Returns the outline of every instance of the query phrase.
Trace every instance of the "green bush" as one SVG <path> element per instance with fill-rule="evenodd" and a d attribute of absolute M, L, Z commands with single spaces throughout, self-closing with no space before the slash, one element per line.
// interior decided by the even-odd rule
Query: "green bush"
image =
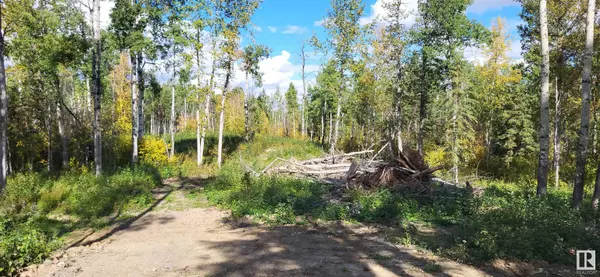
<path fill-rule="evenodd" d="M 67 198 L 70 192 L 69 183 L 65 182 L 64 178 L 55 182 L 52 187 L 47 187 L 41 191 L 40 198 L 37 204 L 38 210 L 43 213 L 48 213 L 58 208 Z"/>
<path fill-rule="evenodd" d="M 72 171 L 56 179 L 32 173 L 26 174 L 18 174 L 10 177 L 6 192 L 0 200 L 0 266 L 0 276 L 9 275 L 15 275 L 19 269 L 29 264 L 41 262 L 58 244 L 57 239 L 73 229 L 76 224 L 81 227 L 97 218 L 111 214 L 118 210 L 137 209 L 148 206 L 154 199 L 151 190 L 161 183 L 160 175 L 151 167 L 141 166 L 134 169 L 121 170 L 115 174 L 97 177 L 90 172 Z M 50 219 L 46 214 L 53 211 L 74 215 L 81 221 L 61 221 Z"/>
<path fill-rule="evenodd" d="M 0 206 L 1 212 L 5 214 L 20 213 L 29 213 L 35 211 L 35 204 L 40 197 L 39 193 L 41 189 L 48 185 L 40 173 L 19 173 L 10 176 L 7 181 L 7 185 L 0 198 Z"/>
<path fill-rule="evenodd" d="M 0 219 L 0 246 L 0 276 L 10 276 L 17 275 L 19 269 L 33 263 L 40 263 L 54 248 L 53 244 L 49 242 L 48 238 L 43 232 L 28 224 L 20 224 L 9 218 Z"/>

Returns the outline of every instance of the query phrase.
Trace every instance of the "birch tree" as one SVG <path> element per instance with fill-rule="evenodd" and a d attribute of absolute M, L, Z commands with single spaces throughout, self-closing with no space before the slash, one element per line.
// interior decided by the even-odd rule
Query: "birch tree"
<path fill-rule="evenodd" d="M 6 182 L 8 169 L 8 148 L 7 150 L 8 143 L 7 130 L 8 120 L 8 99 L 6 83 L 6 78 L 5 63 L 4 59 L 5 55 L 5 34 L 3 13 L 4 7 L 4 2 L 0 2 L 0 28 L 3 30 L 0 30 L 0 195 L 6 186 Z"/>
<path fill-rule="evenodd" d="M 93 0 L 93 5 L 90 6 L 90 16 L 93 18 L 92 23 L 94 37 L 93 35 L 92 66 L 92 86 L 93 108 L 93 118 L 92 122 L 93 130 L 94 152 L 95 174 L 99 177 L 102 173 L 102 135 L 100 123 L 101 115 L 101 92 L 102 88 L 101 79 L 101 55 L 102 51 L 100 23 L 100 0 Z"/>
<path fill-rule="evenodd" d="M 540 0 L 540 29 L 541 39 L 542 61 L 541 78 L 540 117 L 540 123 L 539 144 L 540 148 L 538 166 L 537 178 L 538 182 L 537 189 L 537 196 L 545 196 L 547 192 L 547 188 L 549 165 L 548 166 L 549 158 L 549 86 L 550 64 L 549 59 L 547 6 L 546 0 Z M 587 139 L 587 126 L 589 123 L 585 123 L 586 133 L 586 141 Z M 583 128 L 584 121 L 582 118 L 582 130 Z M 589 96 L 587 101 L 589 106 Z"/>
<path fill-rule="evenodd" d="M 575 181 L 572 200 L 572 207 L 579 208 L 583 199 L 585 179 L 585 170 L 587 158 L 588 144 L 590 103 L 592 79 L 592 65 L 594 38 L 594 27 L 596 10 L 595 7 L 595 0 L 588 0 L 588 5 L 585 48 L 583 58 L 582 87 L 581 125 L 579 133 L 579 142 L 577 154 L 575 177 Z M 597 176 L 593 198 L 593 207 L 597 208 L 600 195 L 600 181 Z"/>
<path fill-rule="evenodd" d="M 219 127 L 218 148 L 218 156 L 217 161 L 220 169 L 222 162 L 223 134 L 225 117 L 224 116 L 226 99 L 230 83 L 234 73 L 233 70 L 237 57 L 240 40 L 241 31 L 247 29 L 251 16 L 258 7 L 261 2 L 260 0 L 233 0 L 222 3 L 218 0 L 219 4 L 217 8 L 221 8 L 224 16 L 224 23 L 225 27 L 223 33 L 224 41 L 221 48 L 223 55 L 223 59 L 221 63 L 221 67 L 225 72 L 225 80 L 222 91 Z"/>

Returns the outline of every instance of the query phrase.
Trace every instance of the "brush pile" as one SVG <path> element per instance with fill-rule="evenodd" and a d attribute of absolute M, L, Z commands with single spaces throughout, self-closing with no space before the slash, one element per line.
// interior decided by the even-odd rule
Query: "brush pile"
<path fill-rule="evenodd" d="M 434 178 L 433 173 L 443 168 L 442 166 L 430 167 L 425 163 L 423 157 L 416 151 L 407 150 L 394 159 L 382 160 L 376 160 L 377 155 L 369 158 L 373 151 L 365 151 L 349 153 L 302 161 L 288 160 L 278 158 L 260 173 L 288 174 L 304 178 L 310 178 L 321 182 L 349 187 L 361 187 L 367 189 L 373 189 L 383 187 L 389 187 L 404 186 L 418 192 L 423 192 L 429 189 L 429 185 Z M 280 165 L 275 167 L 276 163 Z"/>

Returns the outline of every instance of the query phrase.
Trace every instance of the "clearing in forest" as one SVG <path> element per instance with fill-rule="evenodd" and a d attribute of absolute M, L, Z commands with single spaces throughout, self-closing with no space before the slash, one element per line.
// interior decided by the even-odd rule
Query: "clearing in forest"
<path fill-rule="evenodd" d="M 230 220 L 230 213 L 216 208 L 193 208 L 198 203 L 207 203 L 185 189 L 201 182 L 182 182 L 177 189 L 156 195 L 158 205 L 127 222 L 92 234 L 80 234 L 81 240 L 74 246 L 58 253 L 40 265 L 30 267 L 22 276 L 249 276 L 484 276 L 501 274 L 496 271 L 488 273 L 470 266 L 438 257 L 424 250 L 396 245 L 387 241 L 384 229 L 340 222 L 299 225 L 263 226 L 249 223 L 244 220 Z"/>

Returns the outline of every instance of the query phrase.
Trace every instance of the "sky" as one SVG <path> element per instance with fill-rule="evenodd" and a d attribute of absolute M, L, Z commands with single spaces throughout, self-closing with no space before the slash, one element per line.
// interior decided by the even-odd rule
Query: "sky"
<path fill-rule="evenodd" d="M 263 81 L 266 91 L 272 93 L 278 86 L 285 91 L 291 82 L 302 91 L 301 72 L 301 60 L 299 56 L 301 43 L 311 38 L 313 34 L 324 36 L 324 29 L 321 25 L 329 7 L 329 1 L 325 0 L 264 0 L 259 9 L 252 18 L 255 43 L 267 45 L 272 49 L 271 58 L 261 62 L 261 69 L 264 74 Z M 509 57 L 514 60 L 521 60 L 521 47 L 517 27 L 522 22 L 519 17 L 520 4 L 511 0 L 476 0 L 467 10 L 468 17 L 477 21 L 489 28 L 493 19 L 497 17 L 502 17 L 506 19 L 512 41 Z M 365 0 L 365 15 L 360 22 L 364 24 L 369 23 L 386 15 L 382 5 L 385 0 Z M 313 82 L 322 62 L 310 49 L 309 53 L 313 55 L 307 65 L 309 84 Z M 483 61 L 482 50 L 475 48 L 465 49 L 465 57 L 471 61 Z M 408 0 L 406 5 L 409 10 L 416 10 L 417 0 Z M 406 25 L 412 25 L 415 21 L 414 13 L 405 20 Z M 243 84 L 243 76 L 235 76 L 239 86 Z M 245 40 L 246 44 L 253 40 Z"/>
<path fill-rule="evenodd" d="M 303 41 L 308 41 L 315 33 L 318 37 L 322 37 L 326 34 L 321 22 L 330 8 L 329 0 L 264 0 L 252 18 L 253 37 L 248 35 L 242 38 L 242 46 L 252 43 L 267 45 L 272 51 L 271 56 L 260 63 L 260 69 L 263 74 L 263 87 L 269 94 L 273 94 L 278 87 L 283 91 L 287 90 L 290 83 L 294 84 L 298 90 L 302 92 L 300 48 Z M 522 23 L 518 15 L 521 9 L 520 4 L 512 0 L 474 0 L 473 4 L 467 9 L 467 16 L 479 22 L 489 28 L 493 19 L 499 17 L 505 18 L 512 41 L 508 56 L 515 61 L 522 60 L 520 38 L 517 31 L 517 26 Z M 364 0 L 365 6 L 365 16 L 360 20 L 361 24 L 370 23 L 385 16 L 383 5 L 386 0 Z M 324 61 L 310 48 L 307 52 L 310 57 L 307 63 L 306 69 L 308 86 L 313 83 L 320 66 Z M 417 4 L 417 0 L 405 0 L 406 8 L 412 13 L 403 22 L 408 26 L 414 25 Z M 475 48 L 466 48 L 464 54 L 466 59 L 473 62 L 480 62 L 484 60 L 481 49 Z M 113 5 L 112 1 L 105 1 L 101 10 L 102 26 L 109 26 L 110 20 L 108 15 Z M 233 85 L 245 87 L 245 75 L 237 65 Z M 167 81 L 169 75 L 161 70 L 157 74 L 159 80 Z M 251 92 L 258 93 L 256 88 L 251 85 Z M 211 64 L 210 60 L 206 60 L 206 64 Z"/>

